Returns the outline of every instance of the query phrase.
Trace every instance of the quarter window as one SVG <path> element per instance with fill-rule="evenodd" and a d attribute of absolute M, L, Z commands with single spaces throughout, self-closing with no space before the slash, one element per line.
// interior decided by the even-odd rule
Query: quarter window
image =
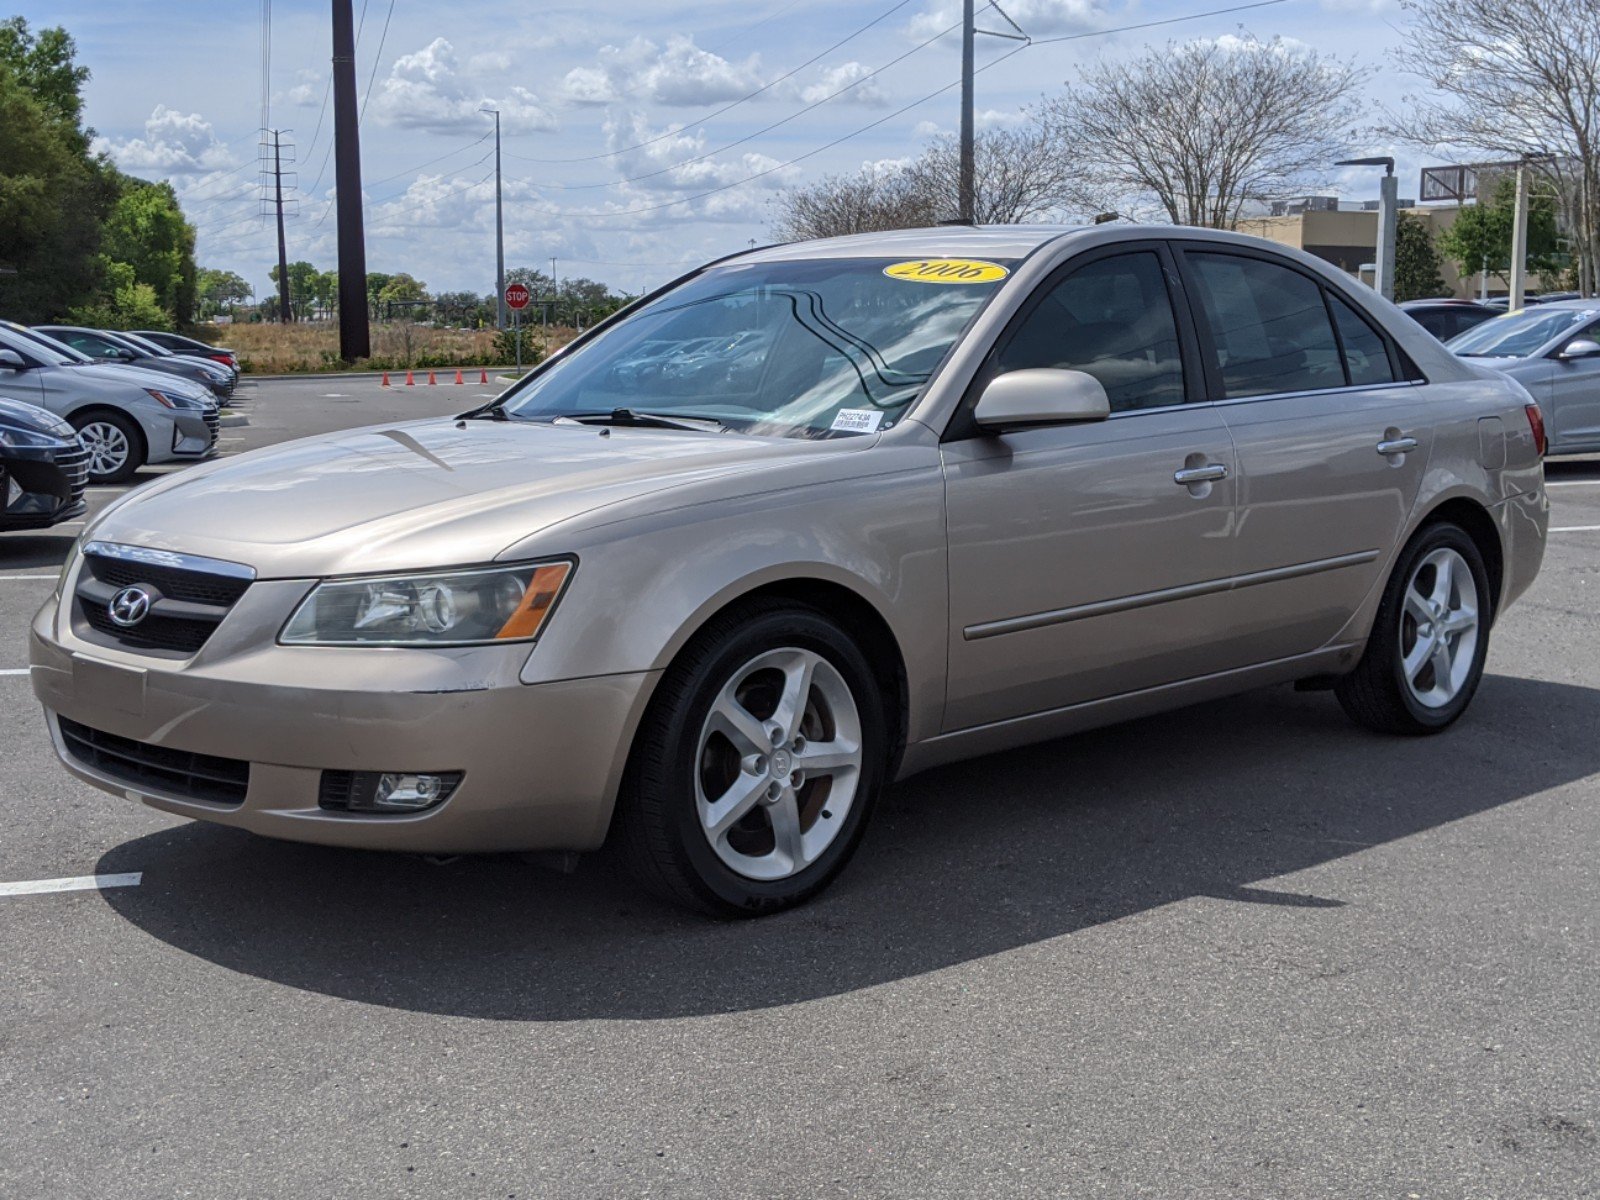
<path fill-rule="evenodd" d="M 1356 386 L 1376 385 L 1395 382 L 1396 378 L 1384 339 L 1348 303 L 1330 291 L 1327 296 L 1334 315 L 1343 348 L 1349 383 Z"/>
<path fill-rule="evenodd" d="M 1263 260 L 1234 255 L 1190 252 L 1200 301 L 1210 325 L 1225 395 L 1230 398 L 1343 387 L 1347 379 L 1321 287 L 1314 280 L 1289 268 Z"/>
<path fill-rule="evenodd" d="M 1024 319 L 998 353 L 997 364 L 1000 373 L 1029 368 L 1076 369 L 1094 376 L 1105 386 L 1113 412 L 1182 404 L 1185 392 L 1178 332 L 1163 267 L 1155 252 L 1142 251 L 1101 259 L 1086 265 L 1050 288 L 1037 306 Z"/>

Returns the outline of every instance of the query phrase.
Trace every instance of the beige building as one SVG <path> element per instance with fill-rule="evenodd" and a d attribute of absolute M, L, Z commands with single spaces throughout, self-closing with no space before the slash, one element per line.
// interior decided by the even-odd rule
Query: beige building
<path fill-rule="evenodd" d="M 1364 264 L 1369 269 L 1366 277 L 1370 283 L 1370 267 L 1374 260 L 1379 216 L 1376 210 L 1308 210 L 1287 215 L 1243 219 L 1238 222 L 1238 231 L 1302 249 L 1358 277 Z M 1401 210 L 1426 222 L 1435 238 L 1455 220 L 1460 208 L 1454 205 L 1435 205 Z M 1441 261 L 1441 273 L 1452 296 L 1475 299 L 1479 294 L 1480 274 L 1476 272 L 1462 278 L 1451 261 Z M 1505 286 L 1497 277 L 1489 277 L 1489 295 L 1505 294 Z"/>

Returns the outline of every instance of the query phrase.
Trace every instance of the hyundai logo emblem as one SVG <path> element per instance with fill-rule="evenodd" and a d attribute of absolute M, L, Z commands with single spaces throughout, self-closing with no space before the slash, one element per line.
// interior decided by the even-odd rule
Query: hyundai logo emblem
<path fill-rule="evenodd" d="M 108 613 L 113 623 L 120 627 L 131 628 L 141 623 L 149 613 L 152 602 L 150 594 L 141 587 L 129 586 L 116 593 L 108 604 Z"/>

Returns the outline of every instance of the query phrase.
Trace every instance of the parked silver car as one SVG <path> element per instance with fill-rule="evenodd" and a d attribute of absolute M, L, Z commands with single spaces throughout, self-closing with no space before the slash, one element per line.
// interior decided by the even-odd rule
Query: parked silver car
<path fill-rule="evenodd" d="M 134 335 L 65 325 L 38 325 L 34 329 L 97 361 L 122 364 L 180 377 L 204 387 L 221 403 L 232 391 L 233 381 L 231 373 L 217 364 L 174 354 L 164 348 L 143 342 Z"/>
<path fill-rule="evenodd" d="M 1498 370 L 1522 384 L 1538 402 L 1546 417 L 1550 455 L 1600 452 L 1600 299 L 1551 301 L 1491 319 L 1451 339 L 1446 346 L 1457 355 Z"/>
<path fill-rule="evenodd" d="M 99 363 L 45 335 L 10 322 L 0 322 L 0 391 L 13 398 L 38 405 L 66 418 L 77 430 L 89 455 L 91 483 L 122 482 L 145 464 L 202 459 L 213 454 L 221 420 L 216 401 L 203 386 L 179 378 L 128 366 Z"/>
<path fill-rule="evenodd" d="M 1478 687 L 1492 624 L 1537 574 L 1548 521 L 1535 407 L 1519 384 L 1466 365 L 1387 303 L 1315 258 L 1256 240 L 1202 229 L 1110 227 L 913 230 L 753 250 L 693 272 L 580 338 L 496 402 L 455 419 L 413 421 L 304 440 L 176 475 L 123 498 L 93 521 L 31 629 L 31 680 L 66 768 L 92 785 L 181 814 L 294 840 L 409 851 L 592 850 L 609 841 L 660 894 L 723 913 L 762 913 L 806 899 L 836 875 L 857 845 L 884 783 L 942 763 L 1277 682 L 1331 688 L 1357 722 L 1388 733 L 1435 733 L 1458 719 Z M 705 351 L 707 338 L 749 346 L 748 371 Z"/>

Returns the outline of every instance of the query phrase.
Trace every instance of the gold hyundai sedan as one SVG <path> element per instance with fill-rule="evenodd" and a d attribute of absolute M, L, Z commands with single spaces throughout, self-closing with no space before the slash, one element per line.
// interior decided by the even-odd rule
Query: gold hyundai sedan
<path fill-rule="evenodd" d="M 1331 689 L 1354 720 L 1388 734 L 1431 734 L 1457 720 L 1477 690 L 1492 624 L 1537 574 L 1547 527 L 1541 412 L 1517 383 L 1458 360 L 1400 311 L 1319 260 L 1260 241 L 1201 229 L 936 228 L 777 246 L 718 261 L 677 280 L 569 345 L 489 406 L 452 417 L 318 436 L 184 472 L 130 494 L 91 522 L 31 633 L 32 682 L 66 769 L 93 786 L 185 816 L 303 842 L 432 853 L 616 848 L 657 893 L 722 914 L 766 913 L 811 897 L 845 867 L 886 783 L 932 766 L 1285 680 Z"/>

